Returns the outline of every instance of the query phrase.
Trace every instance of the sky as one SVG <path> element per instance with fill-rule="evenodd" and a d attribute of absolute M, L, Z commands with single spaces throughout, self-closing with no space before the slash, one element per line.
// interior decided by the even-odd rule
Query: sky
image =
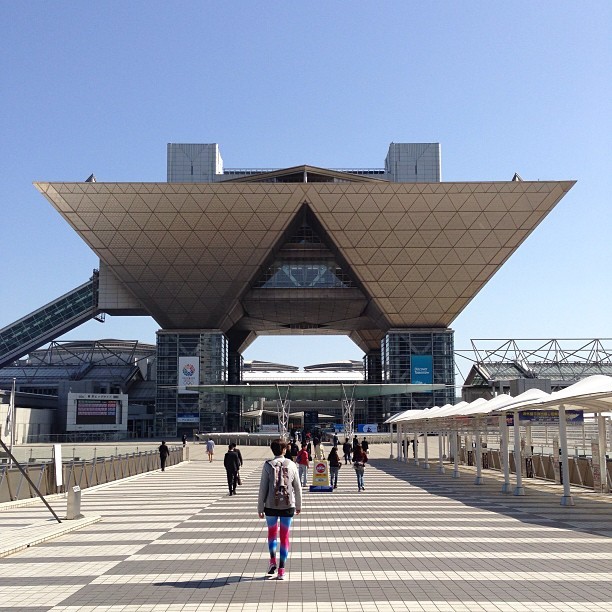
<path fill-rule="evenodd" d="M 441 142 L 443 181 L 510 180 L 516 171 L 526 180 L 578 180 L 576 185 L 454 321 L 456 350 L 468 349 L 472 338 L 611 338 L 612 291 L 611 193 L 612 3 L 607 1 L 570 2 L 412 1 L 226 2 L 111 1 L 95 3 L 33 1 L 26 3 L 0 3 L 1 76 L 0 127 L 3 143 L 0 170 L 2 230 L 0 265 L 0 329 L 89 279 L 99 260 L 32 185 L 33 181 L 82 181 L 94 172 L 98 181 L 165 181 L 167 142 L 219 143 L 226 167 L 285 167 L 301 164 L 329 167 L 382 167 L 389 142 Z M 245 353 L 245 358 L 304 365 L 339 359 L 361 359 L 363 353 L 346 337 L 258 338 Z M 151 318 L 106 317 L 106 323 L 88 322 L 60 339 L 116 338 L 154 343 L 158 325 Z"/>

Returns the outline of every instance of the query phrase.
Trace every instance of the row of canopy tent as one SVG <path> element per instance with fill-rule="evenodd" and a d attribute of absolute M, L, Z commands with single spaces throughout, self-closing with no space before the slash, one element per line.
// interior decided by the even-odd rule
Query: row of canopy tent
<path fill-rule="evenodd" d="M 501 434 L 501 453 L 505 480 L 501 492 L 510 493 L 509 469 L 508 428 L 506 424 L 506 414 L 512 411 L 514 415 L 514 457 L 521 457 L 519 413 L 523 410 L 559 410 L 559 441 L 563 474 L 569 474 L 566 425 L 566 410 L 570 409 L 598 415 L 598 456 L 593 458 L 594 464 L 599 466 L 604 488 L 607 492 L 606 443 L 606 419 L 612 415 L 612 376 L 594 375 L 583 379 L 564 389 L 549 394 L 539 389 L 530 389 L 515 397 L 502 394 L 488 400 L 480 398 L 468 403 L 464 401 L 454 405 L 449 404 L 421 410 L 408 410 L 397 414 L 385 421 L 392 428 L 396 424 L 398 431 L 398 460 L 400 456 L 400 432 L 418 432 L 451 431 L 462 428 L 468 428 L 476 431 L 476 484 L 482 484 L 482 450 L 480 433 L 486 425 L 497 424 Z M 568 476 L 563 481 L 563 494 L 560 505 L 573 506 Z M 453 476 L 459 477 L 457 435 L 451 437 L 455 465 Z M 521 470 L 517 468 L 514 495 L 524 495 Z M 442 439 L 440 435 L 440 464 L 439 471 L 443 472 L 442 459 Z M 427 454 L 427 443 L 424 448 Z"/>

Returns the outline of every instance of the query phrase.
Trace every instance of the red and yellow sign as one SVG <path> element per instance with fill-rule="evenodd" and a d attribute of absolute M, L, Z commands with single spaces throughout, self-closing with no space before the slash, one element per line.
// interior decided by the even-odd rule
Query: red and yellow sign
<path fill-rule="evenodd" d="M 329 477 L 328 462 L 324 460 L 316 460 L 313 464 L 313 469 L 312 486 L 329 486 Z"/>

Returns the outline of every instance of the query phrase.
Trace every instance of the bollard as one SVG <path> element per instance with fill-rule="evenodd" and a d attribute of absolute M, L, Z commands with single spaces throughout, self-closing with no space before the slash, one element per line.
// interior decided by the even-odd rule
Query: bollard
<path fill-rule="evenodd" d="M 80 519 L 84 516 L 80 513 L 81 499 L 81 490 L 79 486 L 75 486 L 68 489 L 67 510 L 65 520 L 71 520 Z"/>

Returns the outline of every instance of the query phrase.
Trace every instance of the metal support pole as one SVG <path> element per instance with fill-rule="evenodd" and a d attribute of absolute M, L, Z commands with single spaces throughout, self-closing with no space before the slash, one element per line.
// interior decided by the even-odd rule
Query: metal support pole
<path fill-rule="evenodd" d="M 482 441 L 481 432 L 479 426 L 477 426 L 476 435 L 476 451 L 475 455 L 476 469 L 476 475 L 474 483 L 476 485 L 483 485 L 482 468 Z"/>
<path fill-rule="evenodd" d="M 28 475 L 14 457 L 7 447 L 4 442 L 0 438 L 0 444 L 7 453 L 9 457 L 14 463 L 28 482 L 32 487 L 56 520 L 60 523 L 62 522 L 57 515 L 53 510 L 38 488 L 34 484 Z"/>
<path fill-rule="evenodd" d="M 510 494 L 511 491 L 509 460 L 509 439 L 506 415 L 502 414 L 499 418 L 499 427 L 501 435 L 500 454 L 500 459 L 502 463 L 502 467 L 504 476 L 504 482 L 501 489 L 501 494 Z"/>
<path fill-rule="evenodd" d="M 279 385 L 276 384 L 278 396 L 277 404 L 278 410 L 278 416 L 279 432 L 281 440 L 286 440 L 288 435 L 288 431 L 290 404 L 289 394 L 290 392 L 290 385 L 287 386 L 285 397 L 283 398 L 281 394 Z"/>
<path fill-rule="evenodd" d="M 561 453 L 561 457 L 563 481 L 563 495 L 560 504 L 563 506 L 573 506 L 574 502 L 571 495 L 569 466 L 567 448 L 567 440 L 566 415 L 565 406 L 561 405 L 559 408 L 559 430 Z"/>
<path fill-rule="evenodd" d="M 443 464 L 444 454 L 443 444 L 444 440 L 444 436 L 442 432 L 438 432 L 438 440 L 439 460 L 439 464 L 437 470 L 437 474 L 445 474 L 445 469 Z"/>
<path fill-rule="evenodd" d="M 342 397 L 343 417 L 343 422 L 345 433 L 345 437 L 350 440 L 354 435 L 354 412 L 355 402 L 354 395 L 356 386 L 352 385 L 352 392 L 349 398 L 344 385 L 342 385 L 343 399 Z"/>
<path fill-rule="evenodd" d="M 423 434 L 424 438 L 424 462 L 422 465 L 423 469 L 430 469 L 428 449 L 428 432 L 424 430 Z"/>
<path fill-rule="evenodd" d="M 452 477 L 455 478 L 460 478 L 459 465 L 459 446 L 458 441 L 459 437 L 459 433 L 451 430 L 451 436 L 452 436 L 451 440 L 452 444 L 453 452 L 454 465 Z"/>
<path fill-rule="evenodd" d="M 514 456 L 516 476 L 516 485 L 514 491 L 514 496 L 525 496 L 525 491 L 522 482 L 522 466 L 520 436 L 519 413 L 516 409 L 513 411 L 514 423 Z"/>

